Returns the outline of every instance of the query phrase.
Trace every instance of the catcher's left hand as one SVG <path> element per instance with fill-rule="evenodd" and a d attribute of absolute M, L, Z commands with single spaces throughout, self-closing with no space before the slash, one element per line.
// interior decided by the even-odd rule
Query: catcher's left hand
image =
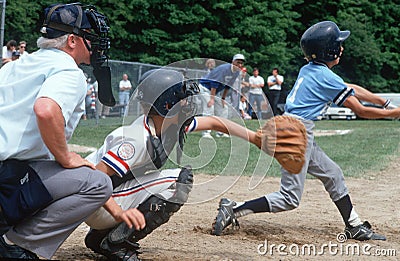
<path fill-rule="evenodd" d="M 305 162 L 305 155 L 307 144 L 307 140 L 306 129 L 303 123 L 299 120 L 290 116 L 275 116 L 266 122 L 262 129 L 258 130 L 257 133 L 256 142 L 259 148 L 260 148 L 269 155 L 277 159 L 280 164 L 284 169 L 293 174 L 296 174 L 300 172 Z"/>

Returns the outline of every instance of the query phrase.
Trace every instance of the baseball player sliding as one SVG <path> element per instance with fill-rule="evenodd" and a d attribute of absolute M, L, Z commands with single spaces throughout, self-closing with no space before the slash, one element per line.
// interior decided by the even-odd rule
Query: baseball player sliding
<path fill-rule="evenodd" d="M 330 69 L 338 64 L 344 49 L 342 44 L 350 35 L 350 31 L 340 31 L 337 25 L 330 21 L 323 21 L 312 26 L 305 31 L 300 42 L 302 50 L 308 63 L 301 68 L 296 82 L 286 101 L 285 114 L 300 119 L 306 127 L 308 144 L 306 149 L 305 162 L 298 174 L 292 174 L 283 168 L 281 168 L 282 179 L 279 191 L 265 195 L 259 198 L 241 203 L 225 198 L 220 199 L 218 214 L 212 229 L 212 234 L 221 235 L 223 230 L 230 224 L 236 225 L 238 218 L 252 213 L 267 212 L 273 213 L 295 209 L 299 207 L 307 172 L 320 180 L 341 214 L 345 225 L 345 233 L 348 239 L 363 240 L 386 240 L 385 236 L 378 234 L 371 230 L 371 225 L 367 220 L 363 223 L 353 207 L 341 168 L 327 156 L 315 142 L 313 131 L 314 125 L 313 121 L 318 120 L 332 102 L 340 106 L 345 106 L 351 109 L 358 115 L 367 118 L 400 117 L 400 109 L 391 105 L 390 101 L 386 101 L 357 85 L 347 84 Z M 384 106 L 386 109 L 364 107 L 358 100 L 362 100 Z"/>
<path fill-rule="evenodd" d="M 165 163 L 174 146 L 178 143 L 183 147 L 183 135 L 193 131 L 212 130 L 219 131 L 242 138 L 260 146 L 256 133 L 226 119 L 213 116 L 206 117 L 196 116 L 194 96 L 200 92 L 197 83 L 184 79 L 182 73 L 169 69 L 159 69 L 146 72 L 140 81 L 135 99 L 139 100 L 144 113 L 129 125 L 118 128 L 109 134 L 105 139 L 102 147 L 86 158 L 95 164 L 97 169 L 102 170 L 112 177 L 114 188 L 112 198 L 108 201 L 113 201 L 116 206 L 120 206 L 125 211 L 129 210 L 141 212 L 144 216 L 146 225 L 143 229 L 139 229 L 128 222 L 119 222 L 103 207 L 89 217 L 86 222 L 91 228 L 85 239 L 86 246 L 94 251 L 114 260 L 137 260 L 138 241 L 148 235 L 156 228 L 168 221 L 171 215 L 177 211 L 186 202 L 193 183 L 193 174 L 190 166 L 176 169 L 169 169 L 159 170 Z"/>

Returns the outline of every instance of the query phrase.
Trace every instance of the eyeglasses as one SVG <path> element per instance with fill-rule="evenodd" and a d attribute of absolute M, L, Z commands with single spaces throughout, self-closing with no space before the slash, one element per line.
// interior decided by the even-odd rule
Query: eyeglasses
<path fill-rule="evenodd" d="M 21 46 L 18 48 L 26 48 L 26 46 Z"/>

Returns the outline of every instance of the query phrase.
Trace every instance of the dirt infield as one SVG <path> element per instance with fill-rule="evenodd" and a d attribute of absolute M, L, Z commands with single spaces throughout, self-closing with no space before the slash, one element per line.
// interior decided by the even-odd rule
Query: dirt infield
<path fill-rule="evenodd" d="M 142 254 L 139 256 L 144 260 L 269 260 L 273 259 L 284 260 L 397 260 L 400 255 L 400 214 L 399 209 L 400 187 L 398 183 L 400 179 L 400 158 L 396 158 L 389 167 L 380 172 L 369 174 L 369 178 L 361 179 L 347 178 L 347 182 L 354 205 L 361 218 L 367 220 L 372 224 L 376 231 L 387 236 L 388 241 L 371 241 L 362 243 L 351 240 L 340 244 L 336 239 L 337 235 L 343 231 L 343 224 L 339 213 L 319 181 L 311 179 L 307 180 L 301 205 L 298 209 L 288 212 L 274 214 L 266 213 L 250 215 L 239 219 L 241 228 L 235 231 L 229 230 L 223 235 L 219 237 L 210 235 L 211 225 L 217 213 L 218 199 L 195 205 L 186 205 L 166 223 L 140 242 Z M 54 259 L 67 260 L 106 260 L 85 248 L 83 240 L 88 228 L 82 224 L 68 239 L 57 252 Z M 247 191 L 249 177 L 241 177 L 234 187 L 222 196 L 241 201 L 254 198 L 279 189 L 279 178 L 265 178 L 261 184 L 253 191 Z M 307 249 L 315 246 L 315 254 L 301 254 L 301 249 Z M 207 175 L 196 175 L 196 182 L 208 179 Z M 377 258 L 377 254 L 386 256 Z M 273 253 L 265 251 L 273 249 Z M 294 255 L 298 249 L 300 254 Z"/>

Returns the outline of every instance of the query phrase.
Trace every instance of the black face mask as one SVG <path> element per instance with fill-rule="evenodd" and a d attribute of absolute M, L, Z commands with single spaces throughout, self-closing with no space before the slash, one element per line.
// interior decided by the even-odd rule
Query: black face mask
<path fill-rule="evenodd" d="M 109 27 L 107 18 L 103 15 L 98 12 L 93 8 L 88 8 L 85 12 L 94 31 L 98 36 L 96 39 L 91 40 L 91 47 L 90 49 L 86 41 L 84 41 L 86 46 L 91 53 L 91 64 L 94 69 L 93 73 L 96 78 L 98 82 L 99 88 L 98 97 L 101 103 L 105 105 L 110 107 L 114 106 L 116 102 L 112 92 L 111 83 L 111 71 L 108 65 L 108 51 L 110 47 L 110 41 L 108 37 Z"/>

